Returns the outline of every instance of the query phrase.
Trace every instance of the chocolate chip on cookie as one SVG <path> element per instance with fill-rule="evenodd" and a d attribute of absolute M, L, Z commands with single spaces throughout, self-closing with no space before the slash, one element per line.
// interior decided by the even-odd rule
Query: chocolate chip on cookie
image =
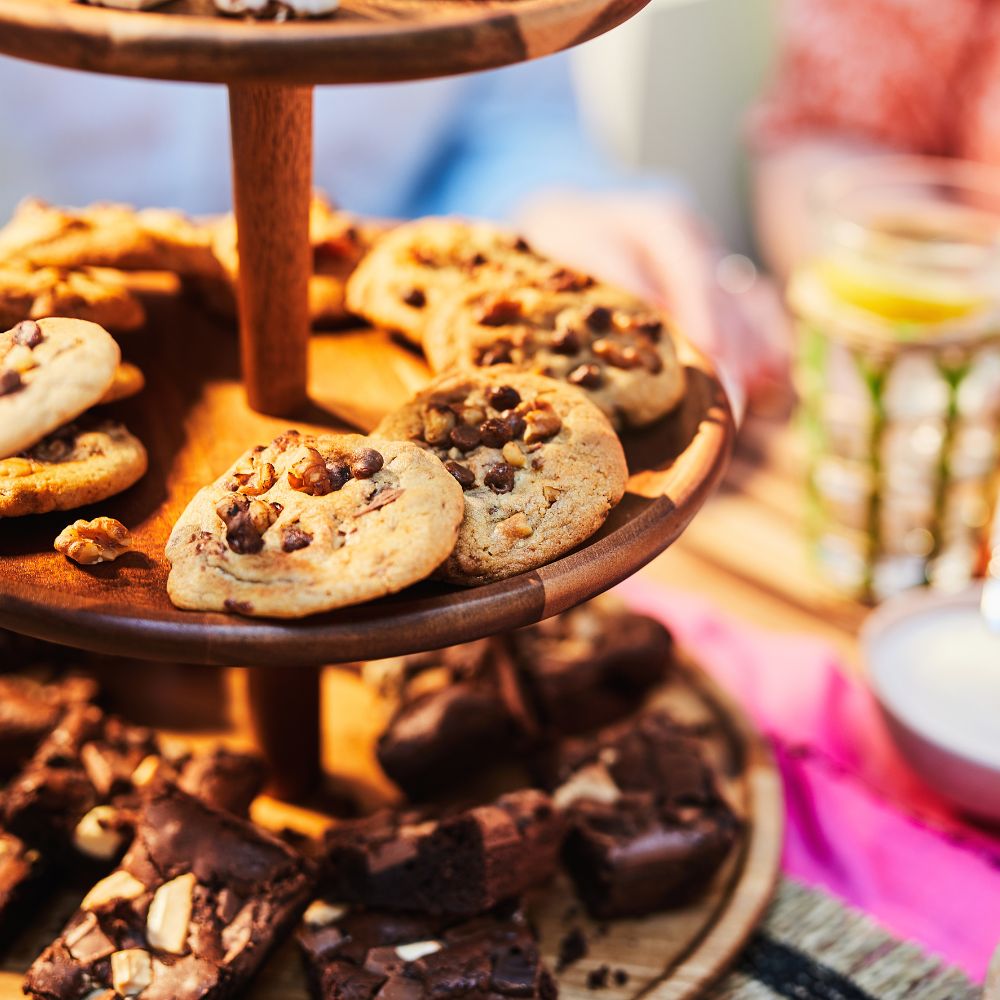
<path fill-rule="evenodd" d="M 474 473 L 467 467 L 453 460 L 449 460 L 444 463 L 446 469 L 465 490 L 472 488 L 476 481 Z"/>
<path fill-rule="evenodd" d="M 351 474 L 357 479 L 369 479 L 382 468 L 384 463 L 383 456 L 377 451 L 371 448 L 360 448 L 351 455 L 350 467 Z"/>

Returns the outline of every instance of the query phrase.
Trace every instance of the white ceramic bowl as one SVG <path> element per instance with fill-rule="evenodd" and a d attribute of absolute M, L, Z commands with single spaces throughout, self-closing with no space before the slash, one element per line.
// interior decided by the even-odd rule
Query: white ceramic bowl
<path fill-rule="evenodd" d="M 979 612 L 981 586 L 947 597 L 930 591 L 911 591 L 885 603 L 870 614 L 861 631 L 861 642 L 870 686 L 882 710 L 895 743 L 910 765 L 932 788 L 965 811 L 981 819 L 1000 823 L 1000 635 L 989 631 Z"/>

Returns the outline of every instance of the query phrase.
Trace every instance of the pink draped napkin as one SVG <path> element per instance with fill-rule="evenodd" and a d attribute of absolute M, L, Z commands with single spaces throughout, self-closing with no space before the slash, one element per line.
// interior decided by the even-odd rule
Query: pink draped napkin
<path fill-rule="evenodd" d="M 864 911 L 897 937 L 910 939 L 981 980 L 1000 937 L 1000 831 L 988 831 L 966 821 L 919 781 L 893 748 L 878 709 L 862 680 L 850 675 L 831 648 L 809 636 L 769 633 L 726 616 L 701 599 L 636 580 L 626 583 L 617 591 L 629 604 L 666 622 L 685 649 L 743 704 L 772 745 L 783 777 L 787 816 L 783 869 L 789 876 L 825 890 Z"/>

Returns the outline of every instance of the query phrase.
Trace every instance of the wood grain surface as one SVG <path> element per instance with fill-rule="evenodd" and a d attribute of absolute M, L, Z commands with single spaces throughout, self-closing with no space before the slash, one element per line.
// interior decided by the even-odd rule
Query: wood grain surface
<path fill-rule="evenodd" d="M 312 168 L 312 88 L 240 83 L 229 86 L 232 148 L 234 206 L 238 232 L 240 341 L 243 378 L 251 408 L 274 416 L 285 416 L 302 408 L 307 400 L 307 347 L 310 334 L 308 287 L 313 268 L 309 229 Z"/>
<path fill-rule="evenodd" d="M 699 669 L 689 664 L 675 681 L 654 697 L 683 720 L 705 727 L 708 752 L 721 774 L 725 793 L 745 824 L 743 837 L 706 892 L 680 909 L 643 918 L 598 924 L 584 917 L 563 877 L 528 899 L 529 910 L 539 926 L 545 960 L 554 967 L 561 939 L 573 927 L 579 927 L 588 937 L 589 954 L 559 975 L 561 1000 L 629 1000 L 641 996 L 660 1000 L 692 1000 L 730 965 L 759 921 L 772 893 L 779 867 L 782 839 L 782 802 L 780 780 L 769 751 L 740 709 Z M 372 808 L 393 800 L 393 790 L 374 762 L 373 743 L 388 709 L 355 675 L 330 668 L 324 674 L 324 728 L 328 770 Z M 20 998 L 21 976 L 39 950 L 54 937 L 81 897 L 80 890 L 65 890 L 53 901 L 0 959 L 0 1000 Z M 294 943 L 286 943 L 272 957 L 247 995 L 252 1000 L 307 1000 L 305 984 Z M 258 823 L 276 830 L 289 827 L 314 836 L 331 822 L 325 815 L 263 797 L 255 803 L 253 814 Z M 587 973 L 603 965 L 628 972 L 628 982 L 595 992 L 586 986 Z M 497 777 L 498 787 L 519 777 Z"/>
<path fill-rule="evenodd" d="M 284 622 L 176 610 L 167 599 L 164 545 L 174 522 L 196 490 L 214 479 L 247 448 L 287 429 L 292 421 L 263 416 L 247 407 L 239 379 L 234 332 L 211 322 L 196 305 L 168 298 L 150 304 L 151 323 L 146 331 L 123 340 L 125 355 L 144 369 L 149 383 L 141 396 L 108 408 L 144 441 L 150 453 L 150 471 L 133 489 L 100 504 L 71 513 L 0 521 L 0 626 L 73 646 L 118 655 L 196 663 L 292 667 L 391 655 L 468 640 L 551 616 L 623 580 L 676 540 L 722 476 L 734 432 L 725 396 L 705 360 L 681 344 L 690 386 L 685 401 L 675 414 L 624 440 L 632 474 L 625 498 L 599 533 L 577 550 L 536 571 L 479 588 L 461 589 L 428 582 L 382 600 L 298 621 Z M 343 425 L 344 419 L 365 429 L 404 399 L 427 377 L 422 361 L 382 332 L 359 332 L 311 337 L 311 403 L 294 424 L 304 430 Z M 81 568 L 52 551 L 52 541 L 69 520 L 99 514 L 116 517 L 132 530 L 137 550 L 112 564 Z"/>
<path fill-rule="evenodd" d="M 211 0 L 175 0 L 149 12 L 128 12 L 62 0 L 0 0 L 0 53 L 71 68 L 129 76 L 225 83 L 248 81 L 297 84 L 360 83 L 436 77 L 496 67 L 554 53 L 604 33 L 638 12 L 649 0 L 344 0 L 336 14 L 328 19 L 279 23 L 218 16 Z"/>

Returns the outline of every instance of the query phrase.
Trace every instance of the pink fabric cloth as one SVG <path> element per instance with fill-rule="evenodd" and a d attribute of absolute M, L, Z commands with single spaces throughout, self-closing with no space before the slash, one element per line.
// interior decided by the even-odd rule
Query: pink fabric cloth
<path fill-rule="evenodd" d="M 623 584 L 618 593 L 634 607 L 662 619 L 688 651 L 742 703 L 771 742 L 783 777 L 787 817 L 784 869 L 789 876 L 826 890 L 867 913 L 897 937 L 911 939 L 982 980 L 993 950 L 1000 944 L 1000 836 L 966 822 L 912 774 L 892 746 L 877 707 L 862 681 L 848 675 L 829 646 L 808 636 L 768 633 L 723 615 L 704 600 L 636 580 Z"/>

